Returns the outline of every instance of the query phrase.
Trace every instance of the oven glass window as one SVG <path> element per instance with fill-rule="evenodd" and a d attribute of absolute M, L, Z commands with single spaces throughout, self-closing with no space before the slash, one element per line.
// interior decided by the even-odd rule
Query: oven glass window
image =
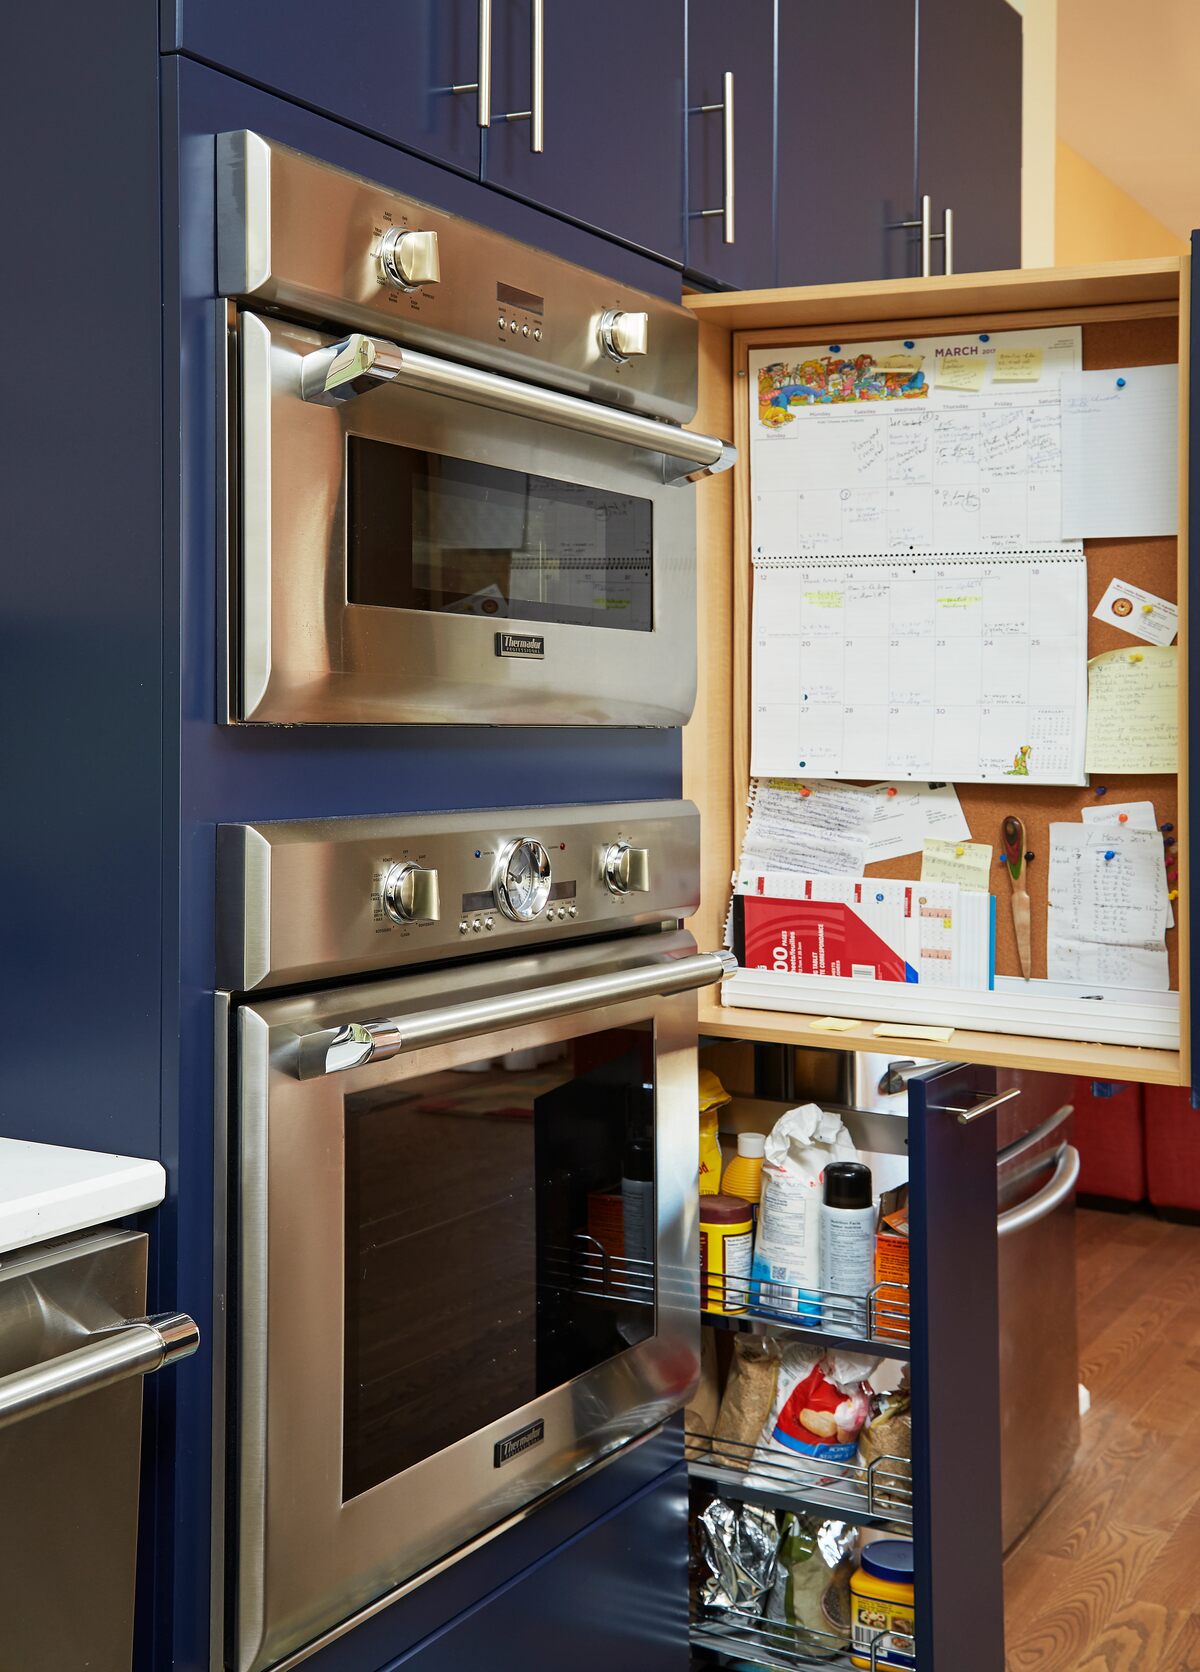
<path fill-rule="evenodd" d="M 461 460 L 352 435 L 348 437 L 347 600 L 353 604 L 649 632 L 653 625 L 652 503 L 646 499 Z"/>
<path fill-rule="evenodd" d="M 655 1325 L 653 1036 L 648 1023 L 435 1073 L 346 1099 L 345 1325 L 343 1494 L 348 1500 L 652 1336 Z"/>

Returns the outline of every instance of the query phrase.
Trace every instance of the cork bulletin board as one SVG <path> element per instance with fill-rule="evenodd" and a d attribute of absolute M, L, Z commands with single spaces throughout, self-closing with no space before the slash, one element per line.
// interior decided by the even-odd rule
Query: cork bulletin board
<path fill-rule="evenodd" d="M 1032 977 L 1046 978 L 1046 911 L 1050 851 L 1049 824 L 1060 821 L 1078 822 L 1083 807 L 1097 804 L 1097 788 L 1104 787 L 1108 802 L 1151 800 L 1159 823 L 1178 825 L 1176 775 L 1108 775 L 1082 787 L 957 784 L 956 788 L 973 840 L 989 844 L 999 855 L 1001 823 L 1006 816 L 1015 815 L 1025 823 L 1027 849 L 1035 855 L 1026 870 L 1032 925 Z M 1085 540 L 1088 571 L 1088 657 L 1117 649 L 1137 649 L 1142 641 L 1090 616 L 1114 576 L 1173 602 L 1178 601 L 1177 540 L 1168 538 Z M 1177 362 L 1177 319 L 1165 317 L 1086 324 L 1082 333 L 1083 369 L 1098 370 L 1120 366 L 1169 364 Z M 1001 976 L 1021 975 L 1009 905 L 1011 895 L 1007 872 L 993 863 L 992 891 L 997 900 L 996 970 Z M 918 879 L 921 867 L 920 853 L 867 866 L 867 874 Z M 1173 928 L 1166 934 L 1172 989 L 1178 989 L 1178 934 Z"/>

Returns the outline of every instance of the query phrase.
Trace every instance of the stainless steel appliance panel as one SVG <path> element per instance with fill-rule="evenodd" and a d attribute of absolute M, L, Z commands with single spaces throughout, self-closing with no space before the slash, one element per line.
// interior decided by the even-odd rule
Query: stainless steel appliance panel
<path fill-rule="evenodd" d="M 219 986 L 237 992 L 314 980 L 332 968 L 344 976 L 445 958 L 620 931 L 689 915 L 699 901 L 699 814 L 690 802 L 636 802 L 603 807 L 564 807 L 221 826 L 218 833 Z M 505 915 L 497 895 L 499 856 L 518 836 L 537 840 L 547 852 L 551 876 L 544 908 L 525 920 Z M 389 877 L 402 867 L 421 873 L 432 893 L 407 922 L 390 911 L 384 893 Z M 638 856 L 639 874 L 623 878 L 607 873 L 620 854 Z"/>
<path fill-rule="evenodd" d="M 337 340 L 303 327 L 246 313 L 240 318 L 240 549 L 233 593 L 238 607 L 234 711 L 241 719 L 276 723 L 683 724 L 690 715 L 695 695 L 695 505 L 689 487 L 664 483 L 662 455 L 529 418 L 505 416 L 461 400 L 408 388 L 383 387 L 346 404 L 329 407 L 301 398 L 304 359 Z M 652 631 L 598 627 L 529 617 L 390 607 L 348 601 L 347 446 L 352 436 L 645 502 L 652 518 L 652 548 L 641 585 L 652 586 Z M 500 632 L 539 640 L 534 657 L 501 655 Z M 555 572 L 564 554 L 552 551 L 546 561 Z"/>
<path fill-rule="evenodd" d="M 376 983 L 248 1003 L 237 1014 L 240 1183 L 237 1576 L 234 1665 L 238 1672 L 257 1672 L 317 1641 L 344 1620 L 661 1421 L 685 1403 L 698 1372 L 698 1248 L 695 1182 L 695 1002 L 692 993 L 600 1003 L 584 1014 L 514 1025 L 446 1045 L 415 1048 L 346 1072 L 301 1078 L 299 1040 L 373 1015 L 430 1013 L 501 991 L 516 994 L 591 977 L 611 979 L 695 955 L 691 937 L 673 931 L 581 946 L 549 947 L 519 958 L 487 960 Z M 347 1404 L 346 1242 L 362 1222 L 348 1214 L 348 1125 L 356 1108 L 395 1104 L 410 1083 L 511 1053 L 586 1041 L 609 1030 L 635 1030 L 653 1042 L 653 1146 L 656 1171 L 653 1333 L 365 1490 L 348 1493 L 343 1437 L 352 1412 Z M 435 1269 L 413 1272 L 408 1302 L 436 1341 L 447 1284 Z"/>
<path fill-rule="evenodd" d="M 293 151 L 245 130 L 217 136 L 218 288 L 223 295 L 254 300 L 262 307 L 322 321 L 335 320 L 437 353 L 464 357 L 503 373 L 684 424 L 695 415 L 697 392 L 697 324 L 687 310 Z M 381 259 L 384 238 L 406 232 L 435 236 L 437 276 L 406 288 L 390 281 Z M 637 324 L 644 337 L 620 363 L 603 347 L 602 322 L 614 312 Z"/>

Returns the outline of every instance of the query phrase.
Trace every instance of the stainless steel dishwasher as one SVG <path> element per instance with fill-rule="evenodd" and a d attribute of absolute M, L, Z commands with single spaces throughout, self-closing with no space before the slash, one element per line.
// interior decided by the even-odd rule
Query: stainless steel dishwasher
<path fill-rule="evenodd" d="M 1075 1188 L 1080 1160 L 1070 1141 L 1072 1077 L 997 1070 L 997 1090 L 1019 1088 L 1021 1094 L 999 1110 L 997 1155 L 1003 1543 L 1006 1551 L 1021 1537 L 1059 1488 L 1072 1465 L 1080 1437 L 1074 1231 Z M 929 1062 L 864 1053 L 853 1055 L 849 1076 L 851 1101 L 860 1109 L 906 1108 L 908 1074 Z"/>
<path fill-rule="evenodd" d="M 200 1336 L 194 1320 L 180 1313 L 144 1318 L 148 1239 L 144 1234 L 107 1228 L 0 1255 L 0 1471 L 5 1509 L 0 1520 L 0 1616 L 4 1627 L 0 1663 L 7 1672 L 125 1672 L 131 1667 L 141 1439 L 142 1377 L 194 1352 Z"/>

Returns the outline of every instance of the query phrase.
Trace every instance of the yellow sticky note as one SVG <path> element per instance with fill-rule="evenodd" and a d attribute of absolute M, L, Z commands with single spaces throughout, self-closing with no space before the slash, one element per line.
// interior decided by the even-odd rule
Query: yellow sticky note
<path fill-rule="evenodd" d="M 972 355 L 959 358 L 944 358 L 938 361 L 936 381 L 936 388 L 960 391 L 978 392 L 982 390 L 986 377 L 988 361 L 981 356 Z"/>
<path fill-rule="evenodd" d="M 833 1017 L 825 1017 L 812 1020 L 809 1025 L 812 1031 L 823 1031 L 844 1032 L 860 1025 L 859 1020 Z"/>
<path fill-rule="evenodd" d="M 997 350 L 994 359 L 993 381 L 997 383 L 1034 383 L 1041 380 L 1043 361 L 1043 350 L 1039 348 L 1010 348 Z"/>
<path fill-rule="evenodd" d="M 985 892 L 989 889 L 993 850 L 990 845 L 975 842 L 957 843 L 938 839 L 926 838 L 923 844 L 921 882 L 954 882 L 966 889 Z"/>
<path fill-rule="evenodd" d="M 946 1043 L 954 1036 L 954 1028 L 929 1025 L 905 1024 L 882 1024 L 874 1028 L 874 1036 L 879 1038 L 916 1039 Z"/>
<path fill-rule="evenodd" d="M 888 373 L 906 372 L 910 375 L 914 374 L 922 367 L 924 356 L 916 353 L 894 353 L 876 361 L 877 370 Z"/>
<path fill-rule="evenodd" d="M 1089 661 L 1087 734 L 1085 764 L 1088 772 L 1151 773 L 1174 773 L 1178 766 L 1177 646 L 1146 646 L 1135 662 L 1127 650 L 1111 651 Z"/>

